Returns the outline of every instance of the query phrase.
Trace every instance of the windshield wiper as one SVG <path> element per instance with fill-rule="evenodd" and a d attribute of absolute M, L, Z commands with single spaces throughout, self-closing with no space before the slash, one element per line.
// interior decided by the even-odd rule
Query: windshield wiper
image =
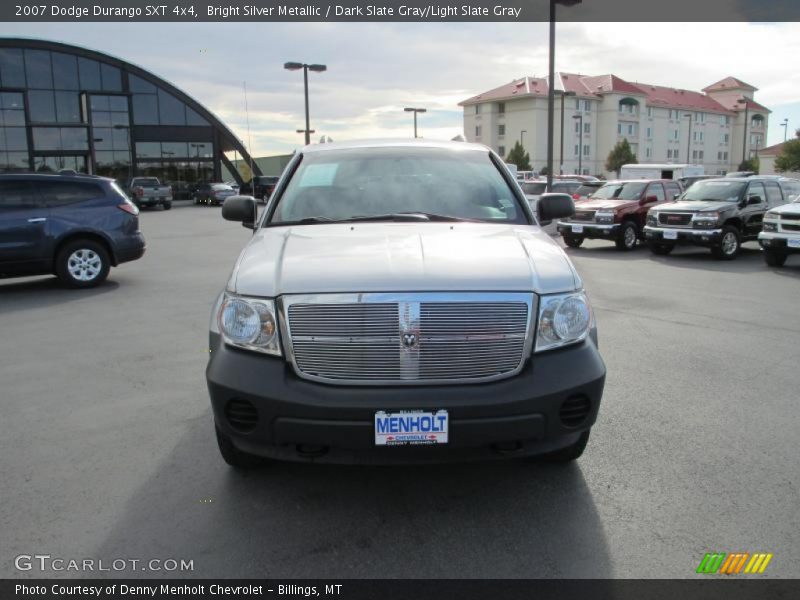
<path fill-rule="evenodd" d="M 475 221 L 472 219 L 463 218 L 424 212 L 400 212 L 396 213 L 390 213 L 374 215 L 358 215 L 342 220 L 344 222 L 367 221 L 444 221 L 450 222 L 461 221 Z"/>

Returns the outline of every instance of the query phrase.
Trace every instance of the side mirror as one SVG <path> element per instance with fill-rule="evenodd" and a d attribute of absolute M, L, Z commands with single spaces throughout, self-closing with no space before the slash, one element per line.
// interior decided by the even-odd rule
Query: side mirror
<path fill-rule="evenodd" d="M 556 219 L 572 217 L 575 212 L 575 207 L 573 199 L 569 194 L 559 193 L 545 193 L 540 196 L 537 205 L 537 212 L 540 224 L 545 225 Z"/>
<path fill-rule="evenodd" d="M 655 195 L 649 195 L 644 197 L 641 203 L 644 204 L 654 203 L 658 201 L 658 197 Z"/>
<path fill-rule="evenodd" d="M 248 196 L 238 195 L 227 198 L 223 204 L 222 209 L 222 216 L 225 220 L 241 222 L 243 226 L 251 229 L 255 229 L 255 223 L 257 219 L 257 204 L 255 198 Z"/>
<path fill-rule="evenodd" d="M 681 195 L 681 193 L 675 193 L 672 195 L 672 199 L 675 201 L 677 201 Z"/>
<path fill-rule="evenodd" d="M 748 197 L 747 204 L 750 205 L 755 204 L 759 204 L 762 202 L 762 198 L 758 195 L 751 195 L 749 196 Z"/>

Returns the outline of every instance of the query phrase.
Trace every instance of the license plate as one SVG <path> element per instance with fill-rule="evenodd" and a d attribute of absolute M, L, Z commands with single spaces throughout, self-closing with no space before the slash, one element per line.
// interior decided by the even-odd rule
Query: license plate
<path fill-rule="evenodd" d="M 678 235 L 676 231 L 664 231 L 663 234 L 663 238 L 673 240 L 677 239 Z"/>
<path fill-rule="evenodd" d="M 447 410 L 439 410 L 434 412 L 426 411 L 376 412 L 374 422 L 375 442 L 377 446 L 409 445 L 436 445 L 448 443 L 449 417 Z"/>
<path fill-rule="evenodd" d="M 572 232 L 575 233 L 583 233 L 584 229 L 583 225 L 572 225 Z"/>
<path fill-rule="evenodd" d="M 787 240 L 787 246 L 793 248 L 800 248 L 800 239 L 791 239 Z"/>

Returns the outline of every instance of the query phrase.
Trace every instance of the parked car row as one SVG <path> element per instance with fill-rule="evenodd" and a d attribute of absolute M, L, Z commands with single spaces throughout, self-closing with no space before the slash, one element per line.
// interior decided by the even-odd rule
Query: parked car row
<path fill-rule="evenodd" d="M 631 250 L 640 242 L 644 241 L 655 255 L 668 255 L 677 245 L 693 245 L 709 248 L 716 259 L 732 260 L 738 255 L 742 243 L 758 240 L 763 249 L 766 262 L 774 266 L 782 265 L 789 254 L 800 249 L 800 181 L 782 177 L 747 176 L 699 179 L 684 191 L 678 182 L 670 180 L 610 181 L 597 189 L 585 200 L 577 202 L 575 216 L 559 222 L 557 228 L 567 246 L 577 248 L 587 239 L 605 239 L 613 242 L 621 250 Z"/>

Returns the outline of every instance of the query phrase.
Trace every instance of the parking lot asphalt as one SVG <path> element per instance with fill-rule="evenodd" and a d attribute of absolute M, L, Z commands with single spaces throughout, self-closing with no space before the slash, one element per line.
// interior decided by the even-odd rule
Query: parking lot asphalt
<path fill-rule="evenodd" d="M 204 377 L 209 310 L 250 231 L 221 219 L 218 208 L 176 204 L 172 211 L 144 211 L 140 221 L 149 245 L 144 259 L 118 267 L 101 288 L 85 291 L 66 290 L 50 277 L 0 281 L 0 473 L 0 577 L 153 576 L 232 577 L 692 577 L 705 552 L 773 552 L 765 577 L 800 577 L 800 468 L 798 464 L 800 336 L 800 259 L 791 257 L 783 269 L 766 269 L 754 243 L 734 262 L 717 262 L 704 249 L 679 249 L 669 257 L 654 257 L 644 248 L 625 254 L 600 241 L 569 252 L 584 279 L 598 320 L 601 351 L 609 369 L 604 401 L 585 456 L 566 468 L 519 461 L 423 467 L 340 467 L 278 463 L 243 475 L 232 470 L 218 457 Z M 123 571 L 119 572 L 17 571 L 14 556 L 44 554 L 67 559 L 192 559 L 192 572 Z"/>

